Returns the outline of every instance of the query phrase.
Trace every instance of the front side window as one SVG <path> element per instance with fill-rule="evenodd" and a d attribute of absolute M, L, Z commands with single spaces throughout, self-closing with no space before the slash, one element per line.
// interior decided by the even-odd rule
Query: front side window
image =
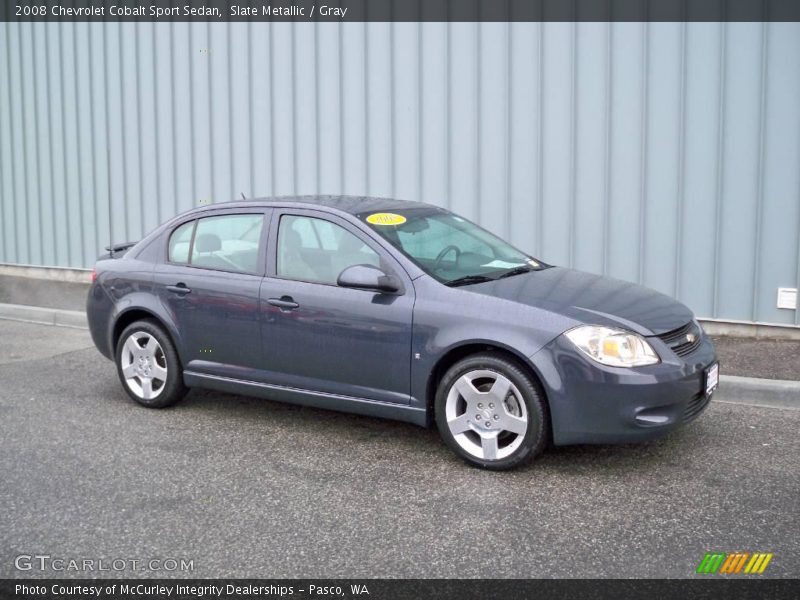
<path fill-rule="evenodd" d="M 229 271 L 251 273 L 256 272 L 258 267 L 259 247 L 264 218 L 262 214 L 246 214 L 244 215 L 227 215 L 203 218 L 198 220 L 191 251 L 191 258 L 190 262 L 191 266 Z"/>
<path fill-rule="evenodd" d="M 388 213 L 365 213 L 357 215 L 361 220 L 402 252 L 428 274 L 449 285 L 458 285 L 486 281 L 544 267 L 540 263 L 484 229 L 446 210 L 428 207 L 420 207 Z"/>
<path fill-rule="evenodd" d="M 335 285 L 339 275 L 343 270 L 351 266 L 365 264 L 375 266 L 380 266 L 380 259 L 377 253 L 356 236 L 342 227 L 324 219 L 302 216 L 284 215 L 280 220 L 277 246 L 277 276 L 284 278 Z"/>

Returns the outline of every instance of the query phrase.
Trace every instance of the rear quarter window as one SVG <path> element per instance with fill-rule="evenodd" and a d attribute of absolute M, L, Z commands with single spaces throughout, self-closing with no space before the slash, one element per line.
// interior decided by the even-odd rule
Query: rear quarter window
<path fill-rule="evenodd" d="M 173 231 L 170 237 L 168 252 L 168 258 L 169 262 L 184 264 L 188 263 L 191 239 L 195 223 L 195 221 L 191 221 L 182 225 Z"/>

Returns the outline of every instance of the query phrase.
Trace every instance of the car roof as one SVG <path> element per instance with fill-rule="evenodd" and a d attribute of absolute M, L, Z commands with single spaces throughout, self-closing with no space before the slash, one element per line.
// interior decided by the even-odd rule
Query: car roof
<path fill-rule="evenodd" d="M 264 207 L 279 207 L 294 206 L 308 208 L 323 208 L 355 215 L 362 213 L 427 207 L 434 208 L 433 206 L 425 203 L 398 199 L 363 196 L 331 195 L 302 195 L 300 196 L 266 197 L 218 203 L 203 206 L 187 211 L 184 215 L 218 209 Z"/>

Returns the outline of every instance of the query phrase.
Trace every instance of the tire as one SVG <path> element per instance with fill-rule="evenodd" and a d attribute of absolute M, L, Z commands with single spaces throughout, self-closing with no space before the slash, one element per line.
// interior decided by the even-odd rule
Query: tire
<path fill-rule="evenodd" d="M 173 343 L 162 327 L 152 320 L 139 320 L 126 327 L 119 338 L 115 354 L 115 361 L 122 386 L 130 397 L 143 406 L 150 408 L 164 408 L 179 402 L 188 391 L 183 382 L 183 370 Z"/>
<path fill-rule="evenodd" d="M 435 397 L 435 416 L 438 429 L 445 442 L 456 454 L 472 465 L 491 470 L 506 470 L 522 465 L 541 453 L 548 443 L 550 433 L 547 406 L 543 394 L 534 379 L 515 362 L 492 353 L 481 353 L 464 358 L 451 367 L 441 379 Z"/>

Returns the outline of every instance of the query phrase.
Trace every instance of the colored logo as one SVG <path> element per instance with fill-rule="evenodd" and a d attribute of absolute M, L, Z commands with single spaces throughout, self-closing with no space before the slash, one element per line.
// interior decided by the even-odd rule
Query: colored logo
<path fill-rule="evenodd" d="M 773 557 L 773 553 L 759 553 L 738 552 L 736 553 L 706 553 L 696 570 L 697 574 L 763 574 L 767 566 Z"/>
<path fill-rule="evenodd" d="M 391 213 L 375 213 L 370 215 L 366 219 L 366 221 L 371 224 L 384 226 L 391 225 L 399 225 L 406 222 L 406 218 L 402 215 Z"/>

